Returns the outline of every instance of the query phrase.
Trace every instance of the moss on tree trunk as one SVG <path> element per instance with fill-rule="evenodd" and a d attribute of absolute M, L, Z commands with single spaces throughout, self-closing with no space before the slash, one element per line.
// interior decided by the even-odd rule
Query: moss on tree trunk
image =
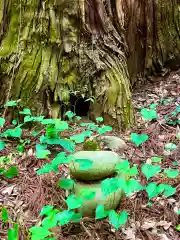
<path fill-rule="evenodd" d="M 62 104 L 67 104 L 70 98 L 71 93 L 79 91 L 79 94 L 95 98 L 95 103 L 90 105 L 90 113 L 91 117 L 104 116 L 107 121 L 116 126 L 126 128 L 132 125 L 134 121 L 131 99 L 130 86 L 126 60 L 125 56 L 121 48 L 122 39 L 110 20 L 105 9 L 101 3 L 96 10 L 100 12 L 100 17 L 104 15 L 103 21 L 97 32 L 87 17 L 91 10 L 87 8 L 87 2 L 66 0 L 59 1 L 29 0 L 1 0 L 1 17 L 1 31 L 0 35 L 1 39 L 0 52 L 0 92 L 7 92 L 0 95 L 0 105 L 11 99 L 21 99 L 22 106 L 30 107 L 35 113 L 49 115 L 55 117 L 61 117 L 62 111 L 61 112 Z M 109 21 L 104 26 L 108 29 L 102 36 L 98 35 L 101 30 L 106 19 Z M 100 112 L 97 107 L 100 106 Z"/>

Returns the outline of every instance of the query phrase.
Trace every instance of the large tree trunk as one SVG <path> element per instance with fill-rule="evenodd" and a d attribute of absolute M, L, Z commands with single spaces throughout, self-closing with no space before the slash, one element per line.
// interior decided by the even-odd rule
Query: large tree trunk
<path fill-rule="evenodd" d="M 3 0 L 1 6 L 1 46 L 0 51 L 1 63 L 0 68 L 1 72 L 0 87 L 0 93 L 6 91 L 6 94 L 1 94 L 0 99 L 1 106 L 7 101 L 11 99 L 21 99 L 23 105 L 29 107 L 35 112 L 41 114 L 50 114 L 54 117 L 59 117 L 62 113 L 61 109 L 63 104 L 68 102 L 72 93 L 79 91 L 78 96 L 95 97 L 95 104 L 91 103 L 90 110 L 90 115 L 93 117 L 103 116 L 111 124 L 123 128 L 131 126 L 134 122 L 131 100 L 130 85 L 125 54 L 123 52 L 124 45 L 123 39 L 114 27 L 108 16 L 103 4 L 95 1 L 79 1 L 63 0 L 59 1 L 27 0 Z"/>
<path fill-rule="evenodd" d="M 0 9 L 1 30 L 0 35 L 1 42 L 0 49 L 0 105 L 11 99 L 22 99 L 22 104 L 31 108 L 34 112 L 61 118 L 63 105 L 69 102 L 73 93 L 79 91 L 78 96 L 95 97 L 95 103 L 91 103 L 89 115 L 93 117 L 102 116 L 111 124 L 125 129 L 134 124 L 134 118 L 131 97 L 130 84 L 135 82 L 137 75 L 151 72 L 157 66 L 164 63 L 172 53 L 179 57 L 179 7 L 176 1 L 166 0 L 155 1 L 105 0 L 86 0 L 82 1 L 64 0 L 1 0 Z"/>
<path fill-rule="evenodd" d="M 180 4 L 179 0 L 157 0 L 159 1 L 151 0 L 144 1 L 140 0 L 123 0 L 123 3 L 125 11 L 125 20 L 126 38 L 128 46 L 129 51 L 128 64 L 129 73 L 132 83 L 136 82 L 137 76 L 143 77 L 153 73 L 158 73 L 162 71 L 164 67 L 168 67 L 174 69 L 180 67 Z"/>

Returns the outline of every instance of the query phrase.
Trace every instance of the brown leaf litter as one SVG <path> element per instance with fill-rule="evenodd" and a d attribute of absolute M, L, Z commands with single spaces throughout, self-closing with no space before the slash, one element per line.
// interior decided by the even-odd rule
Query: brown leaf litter
<path fill-rule="evenodd" d="M 147 193 L 143 191 L 133 194 L 131 197 L 123 199 L 119 206 L 118 211 L 125 210 L 129 213 L 128 223 L 120 229 L 116 230 L 109 224 L 107 220 L 96 221 L 95 219 L 85 218 L 79 223 L 71 224 L 53 229 L 58 240 L 82 240 L 90 239 L 93 240 L 123 240 L 127 239 L 132 240 L 176 240 L 180 239 L 180 235 L 175 228 L 180 222 L 180 218 L 177 214 L 177 210 L 180 209 L 180 177 L 171 179 L 161 175 L 152 179 L 158 183 L 166 183 L 177 188 L 176 194 L 169 198 L 161 197 L 152 198 L 152 207 L 147 205 L 148 201 Z M 39 223 L 39 213 L 43 205 L 50 204 L 56 207 L 65 208 L 65 192 L 57 187 L 58 178 L 68 174 L 68 170 L 65 165 L 57 175 L 53 174 L 48 174 L 40 176 L 36 175 L 36 170 L 42 166 L 46 161 L 36 159 L 33 149 L 37 139 L 38 138 L 34 138 L 30 148 L 26 150 L 26 155 L 13 157 L 20 170 L 19 177 L 11 180 L 2 179 L 0 185 L 0 206 L 6 206 L 12 220 L 17 221 L 20 225 L 20 240 L 26 240 L 28 228 Z M 151 156 L 163 156 L 163 159 L 161 165 L 162 169 L 172 167 L 174 161 L 180 162 L 180 147 L 167 156 L 163 155 L 164 145 L 169 142 L 175 142 L 179 147 L 179 143 L 175 137 L 177 126 L 169 126 L 161 120 L 175 109 L 175 103 L 170 102 L 166 105 L 160 105 L 157 109 L 160 119 L 156 121 L 146 122 L 140 117 L 138 112 L 140 108 L 146 107 L 153 103 L 160 101 L 159 99 L 173 97 L 178 98 L 180 95 L 180 71 L 171 74 L 165 77 L 156 77 L 150 82 L 140 88 L 135 89 L 133 95 L 134 106 L 137 111 L 137 126 L 134 127 L 131 132 L 142 133 L 147 133 L 150 139 L 138 148 L 129 141 L 129 131 L 120 137 L 126 140 L 128 147 L 124 154 L 124 158 L 129 159 L 132 164 L 136 164 L 140 165 L 151 160 Z M 0 227 L 0 240 L 7 239 L 7 226 L 1 222 Z M 10 141 L 6 150 L 1 152 L 1 155 L 7 155 L 13 152 L 15 148 L 15 143 Z M 147 184 L 145 177 L 140 174 L 139 178 L 142 184 Z M 112 135 L 121 136 L 118 132 L 114 132 Z M 81 131 L 79 128 L 77 132 Z"/>

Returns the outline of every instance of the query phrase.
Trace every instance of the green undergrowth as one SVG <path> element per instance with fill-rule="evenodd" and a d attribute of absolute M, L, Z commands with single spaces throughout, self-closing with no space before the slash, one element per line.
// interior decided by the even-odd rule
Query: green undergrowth
<path fill-rule="evenodd" d="M 35 137 L 39 137 L 35 147 L 36 159 L 49 159 L 51 155 L 50 146 L 60 146 L 62 150 L 54 157 L 50 163 L 45 163 L 41 168 L 37 170 L 37 175 L 47 174 L 51 172 L 58 173 L 60 165 L 72 163 L 77 143 L 81 144 L 85 142 L 92 141 L 94 135 L 98 136 L 111 131 L 113 127 L 104 125 L 102 117 L 96 118 L 96 123 L 85 123 L 81 122 L 81 118 L 75 114 L 69 111 L 66 114 L 69 120 L 65 121 L 58 119 L 47 119 L 43 116 L 34 116 L 30 109 L 25 108 L 21 111 L 18 106 L 20 100 L 8 102 L 4 107 L 11 108 L 15 111 L 18 111 L 19 116 L 24 120 L 20 122 L 20 118 L 12 120 L 12 126 L 6 127 L 6 119 L 0 117 L 0 153 L 6 149 L 7 139 L 14 140 L 17 144 L 16 151 L 7 156 L 0 156 L 0 174 L 5 178 L 19 177 L 19 170 L 13 160 L 16 155 L 22 154 L 31 142 L 30 138 L 26 139 L 23 134 L 28 123 L 33 124 L 33 130 L 29 130 L 29 134 Z M 128 180 L 120 177 L 108 178 L 101 181 L 101 190 L 104 197 L 115 192 L 121 188 L 127 197 L 130 197 L 133 193 L 141 191 L 146 191 L 148 199 L 147 206 L 152 206 L 151 199 L 162 194 L 165 198 L 176 194 L 176 188 L 166 184 L 159 184 L 150 180 L 157 175 L 165 176 L 169 178 L 176 178 L 179 174 L 178 166 L 172 168 L 165 169 L 161 167 L 163 156 L 152 156 L 151 163 L 144 163 L 140 166 L 134 165 L 127 159 L 116 165 L 115 169 L 117 173 L 122 173 L 126 175 Z M 56 238 L 52 230 L 54 227 L 66 225 L 71 222 L 80 222 L 83 217 L 81 213 L 76 210 L 82 206 L 84 201 L 93 199 L 96 193 L 88 189 L 82 189 L 81 193 L 77 196 L 73 193 L 66 198 L 66 209 L 62 210 L 50 205 L 43 206 L 39 216 L 41 221 L 38 226 L 34 226 L 29 229 L 28 239 L 36 240 L 47 239 L 52 240 Z M 127 208 L 119 213 L 114 210 L 106 210 L 103 205 L 99 204 L 96 209 L 95 218 L 99 220 L 107 217 L 111 225 L 117 230 L 128 221 L 129 212 Z M 8 240 L 14 240 L 18 239 L 19 224 L 15 223 L 9 218 L 7 209 L 4 206 L 1 210 L 2 216 L 2 220 L 8 227 L 11 222 L 11 228 L 8 229 Z M 141 117 L 148 121 L 158 120 L 159 117 L 156 110 L 157 104 L 152 104 L 149 108 L 145 108 L 140 111 Z M 149 140 L 149 136 L 144 133 L 140 134 L 132 132 L 129 139 L 138 149 Z M 75 183 L 73 179 L 61 178 L 59 180 L 58 187 L 70 191 Z M 88 159 L 76 159 L 75 162 L 79 164 L 81 170 L 88 171 L 92 166 L 93 162 Z M 164 149 L 170 152 L 176 150 L 177 146 L 175 142 L 170 142 L 165 144 Z M 141 172 L 147 180 L 147 185 L 143 186 L 137 178 Z M 81 133 L 73 134 L 78 129 L 82 129 Z M 176 106 L 176 116 L 179 112 L 179 106 Z M 68 137 L 63 137 L 63 133 L 68 132 Z M 177 142 L 179 139 L 179 132 L 176 137 Z M 100 148 L 93 148 L 97 151 Z"/>

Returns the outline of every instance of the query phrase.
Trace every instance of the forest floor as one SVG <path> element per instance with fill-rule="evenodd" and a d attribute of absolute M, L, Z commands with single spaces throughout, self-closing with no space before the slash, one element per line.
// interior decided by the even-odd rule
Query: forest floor
<path fill-rule="evenodd" d="M 140 166 L 144 163 L 151 163 L 152 156 L 162 157 L 161 168 L 166 169 L 170 167 L 180 171 L 180 142 L 176 137 L 179 130 L 178 124 L 168 124 L 163 118 L 168 117 L 171 122 L 177 121 L 177 115 L 176 117 L 171 114 L 180 104 L 180 71 L 177 72 L 172 72 L 168 75 L 163 77 L 153 77 L 149 82 L 144 85 L 138 86 L 134 89 L 133 100 L 136 112 L 137 122 L 137 126 L 132 129 L 124 133 L 113 132 L 113 134 L 125 140 L 128 146 L 127 150 L 124 153 L 126 158 L 131 162 Z M 130 214 L 126 225 L 118 230 L 114 230 L 107 220 L 97 220 L 85 218 L 79 223 L 73 223 L 53 229 L 58 239 L 63 240 L 83 239 L 112 240 L 116 239 L 143 240 L 176 240 L 180 239 L 180 232 L 176 231 L 176 227 L 180 222 L 180 218 L 177 213 L 180 208 L 180 175 L 174 178 L 169 178 L 159 173 L 157 176 L 152 178 L 150 182 L 169 184 L 176 188 L 176 193 L 172 196 L 168 197 L 160 196 L 152 198 L 149 205 L 148 194 L 144 191 L 135 193 L 129 198 L 125 197 L 119 205 L 118 211 L 125 210 Z M 38 176 L 35 171 L 44 164 L 45 160 L 37 159 L 33 151 L 37 139 L 34 137 L 23 155 L 14 157 L 19 169 L 19 176 L 11 179 L 2 178 L 0 185 L 0 206 L 6 206 L 8 210 L 10 218 L 14 221 L 19 223 L 20 229 L 19 240 L 26 240 L 28 229 L 32 226 L 40 222 L 39 214 L 41 209 L 44 205 L 50 204 L 54 206 L 64 206 L 65 191 L 59 189 L 56 184 L 60 176 L 68 175 L 68 170 L 65 165 L 58 175 L 50 174 Z M 149 106 L 149 105 L 158 103 L 157 112 L 160 117 L 159 119 L 147 122 L 140 117 L 139 110 Z M 145 133 L 149 135 L 149 140 L 137 148 L 129 139 L 130 132 L 135 132 L 140 134 Z M 4 150 L 0 152 L 1 156 L 10 155 L 16 148 L 16 144 L 10 141 Z M 0 240 L 7 240 L 7 224 L 0 222 Z M 176 143 L 177 147 L 174 151 L 164 153 L 164 145 L 171 142 Z M 149 184 L 142 173 L 138 177 L 142 185 Z M 176 100 L 168 100 L 172 98 Z"/>

